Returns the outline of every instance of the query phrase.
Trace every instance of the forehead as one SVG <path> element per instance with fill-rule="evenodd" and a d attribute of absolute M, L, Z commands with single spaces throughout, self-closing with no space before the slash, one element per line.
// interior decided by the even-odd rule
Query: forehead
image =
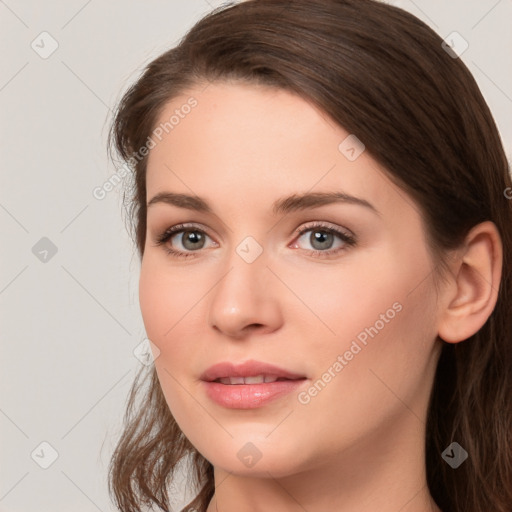
<path fill-rule="evenodd" d="M 309 102 L 294 94 L 280 89 L 241 83 L 213 83 L 205 87 L 193 88 L 169 102 L 161 112 L 155 128 L 159 129 L 158 136 L 153 135 L 154 146 L 149 153 L 147 171 L 147 199 L 164 189 L 207 197 L 212 204 L 238 203 L 242 207 L 248 199 L 267 198 L 266 202 L 269 206 L 273 198 L 295 192 L 343 190 L 350 194 L 362 196 L 380 209 L 391 203 L 396 208 L 404 195 L 383 173 L 379 166 L 365 150 L 357 158 L 353 158 L 362 148 L 354 137 Z"/>

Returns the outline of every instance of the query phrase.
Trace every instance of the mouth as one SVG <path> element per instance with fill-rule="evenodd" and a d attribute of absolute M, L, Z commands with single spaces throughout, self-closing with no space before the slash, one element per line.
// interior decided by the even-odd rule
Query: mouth
<path fill-rule="evenodd" d="M 306 378 L 297 378 L 293 379 L 285 377 L 280 377 L 276 375 L 254 375 L 256 376 L 238 377 L 231 376 L 227 377 L 219 378 L 208 382 L 213 382 L 222 384 L 227 385 L 242 385 L 271 383 L 281 381 L 288 381 L 303 380 Z"/>
<path fill-rule="evenodd" d="M 206 395 L 217 404 L 230 409 L 255 409 L 280 398 L 284 398 L 294 391 L 301 387 L 304 382 L 308 380 L 306 376 L 265 363 L 254 361 L 249 361 L 236 365 L 229 362 L 220 363 L 211 367 L 200 376 L 204 384 Z"/>
<path fill-rule="evenodd" d="M 237 364 L 229 362 L 222 362 L 214 365 L 209 368 L 200 376 L 200 380 L 208 382 L 218 382 L 228 385 L 255 384 L 270 383 L 283 380 L 290 380 L 305 379 L 307 376 L 267 363 L 253 360 L 249 360 L 242 363 Z"/>

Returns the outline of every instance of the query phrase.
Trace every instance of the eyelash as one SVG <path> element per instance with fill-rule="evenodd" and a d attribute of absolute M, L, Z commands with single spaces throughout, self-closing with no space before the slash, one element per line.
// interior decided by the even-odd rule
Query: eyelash
<path fill-rule="evenodd" d="M 320 222 L 316 222 L 308 225 L 300 229 L 295 231 L 296 238 L 300 238 L 301 236 L 309 231 L 320 231 L 334 235 L 340 238 L 346 246 L 334 249 L 330 249 L 323 251 L 314 249 L 309 251 L 311 255 L 321 258 L 330 256 L 356 245 L 357 241 L 355 237 Z M 162 246 L 174 235 L 187 231 L 199 232 L 208 236 L 208 233 L 194 225 L 178 224 L 167 229 L 155 238 L 155 246 Z M 200 250 L 187 252 L 177 251 L 167 246 L 163 247 L 167 253 L 173 257 L 195 257 L 195 252 L 200 252 Z"/>

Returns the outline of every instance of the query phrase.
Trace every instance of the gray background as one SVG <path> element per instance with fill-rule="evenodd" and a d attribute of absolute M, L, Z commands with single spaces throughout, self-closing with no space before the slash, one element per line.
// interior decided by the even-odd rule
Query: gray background
<path fill-rule="evenodd" d="M 1 153 L 0 221 L 2 237 L 0 280 L 1 335 L 0 402 L 0 512 L 81 512 L 114 510 L 107 493 L 107 465 L 120 429 L 126 395 L 141 362 L 132 353 L 146 336 L 138 306 L 138 258 L 125 227 L 121 201 L 121 184 L 101 201 L 92 196 L 93 189 L 103 184 L 116 169 L 106 160 L 105 141 L 112 108 L 146 63 L 171 46 L 204 14 L 223 2 L 210 0 L 132 0 L 47 2 L 0 0 L 1 34 L 4 59 L 0 69 Z M 498 124 L 510 160 L 512 144 L 511 0 L 459 0 L 455 1 L 407 0 L 391 2 L 414 13 L 444 37 L 456 30 L 470 45 L 461 56 L 476 78 Z M 46 57 L 53 40 L 40 34 L 46 30 L 59 45 L 54 53 Z M 52 462 L 52 448 L 59 456 Z"/>

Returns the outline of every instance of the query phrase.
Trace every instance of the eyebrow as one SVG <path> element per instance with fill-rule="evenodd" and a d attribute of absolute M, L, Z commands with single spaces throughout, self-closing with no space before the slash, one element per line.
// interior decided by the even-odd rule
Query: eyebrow
<path fill-rule="evenodd" d="M 274 215 L 283 214 L 295 211 L 307 210 L 307 209 L 320 207 L 326 205 L 340 203 L 353 204 L 365 207 L 380 216 L 381 214 L 373 205 L 364 199 L 356 197 L 340 191 L 333 192 L 319 192 L 296 194 L 276 200 L 272 206 L 272 211 Z M 179 193 L 165 192 L 159 192 L 147 204 L 147 208 L 158 203 L 163 203 L 186 209 L 193 210 L 205 213 L 213 213 L 211 206 L 201 197 Z"/>

